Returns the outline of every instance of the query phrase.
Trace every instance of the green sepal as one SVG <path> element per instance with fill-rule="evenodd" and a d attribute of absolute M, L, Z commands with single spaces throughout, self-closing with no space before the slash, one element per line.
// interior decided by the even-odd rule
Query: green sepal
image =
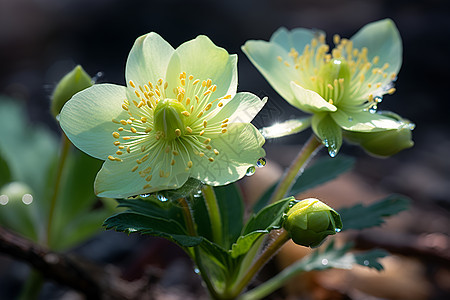
<path fill-rule="evenodd" d="M 270 232 L 271 230 L 280 229 L 283 223 L 285 214 L 291 204 L 292 205 L 296 200 L 292 197 L 288 197 L 270 205 L 264 208 L 256 214 L 251 217 L 245 225 L 241 234 L 236 243 L 232 245 L 231 252 L 231 256 L 235 258 L 248 252 L 249 250 L 258 239 L 260 237 Z"/>

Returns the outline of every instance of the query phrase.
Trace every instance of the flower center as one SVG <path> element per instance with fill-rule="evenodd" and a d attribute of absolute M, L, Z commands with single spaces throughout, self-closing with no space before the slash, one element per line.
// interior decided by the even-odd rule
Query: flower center
<path fill-rule="evenodd" d="M 329 46 L 325 44 L 325 35 L 321 34 L 317 37 L 312 39 L 310 44 L 307 44 L 300 55 L 293 47 L 289 54 L 290 58 L 284 61 L 280 55 L 276 58 L 287 67 L 293 67 L 298 71 L 299 79 L 296 83 L 307 89 L 315 91 L 321 95 L 325 100 L 342 108 L 349 110 L 369 109 L 381 101 L 383 95 L 387 93 L 391 94 L 395 92 L 395 88 L 392 87 L 392 82 L 397 78 L 395 73 L 388 74 L 386 71 L 389 67 L 389 63 L 381 64 L 377 55 L 369 62 L 367 48 L 358 49 L 354 48 L 352 41 L 345 39 L 341 39 L 339 35 L 334 36 L 335 47 L 329 54 Z"/>
<path fill-rule="evenodd" d="M 138 173 L 143 179 L 143 190 L 151 191 L 154 176 L 168 178 L 173 174 L 182 171 L 189 172 L 194 165 L 192 157 L 195 155 L 211 164 L 220 153 L 214 146 L 214 138 L 219 134 L 227 133 L 228 119 L 219 120 L 214 117 L 231 98 L 230 95 L 212 98 L 217 89 L 210 79 L 201 81 L 183 72 L 179 77 L 179 82 L 172 90 L 168 89 L 169 84 L 162 79 L 158 80 L 156 84 L 149 82 L 143 85 L 137 85 L 131 79 L 128 86 L 135 91 L 122 104 L 123 110 L 127 112 L 129 118 L 120 120 L 112 119 L 113 122 L 119 126 L 112 134 L 115 139 L 114 144 L 117 148 L 116 155 L 109 155 L 108 160 L 121 162 L 127 159 L 135 160 L 135 164 L 130 171 Z M 168 182 L 167 187 L 175 187 L 179 186 L 175 178 L 173 182 Z"/>
<path fill-rule="evenodd" d="M 185 119 L 188 117 L 182 112 L 186 112 L 184 105 L 177 100 L 171 99 L 163 99 L 165 100 L 159 101 L 153 113 L 154 123 L 154 127 L 156 131 L 160 134 L 162 138 L 169 140 L 173 140 L 178 137 L 184 134 L 186 126 L 185 123 Z"/>

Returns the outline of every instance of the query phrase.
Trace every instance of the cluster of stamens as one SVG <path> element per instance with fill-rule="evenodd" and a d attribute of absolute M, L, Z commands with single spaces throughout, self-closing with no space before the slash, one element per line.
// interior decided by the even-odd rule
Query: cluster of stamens
<path fill-rule="evenodd" d="M 300 75 L 299 79 L 296 83 L 307 89 L 315 91 L 331 104 L 340 104 L 349 109 L 356 107 L 365 109 L 369 109 L 381 101 L 381 96 L 386 93 L 391 94 L 395 92 L 395 88 L 393 88 L 391 82 L 395 80 L 397 75 L 394 73 L 389 74 L 385 71 L 390 67 L 388 63 L 381 65 L 378 56 L 373 57 L 371 61 L 368 60 L 368 48 L 357 49 L 353 47 L 352 41 L 345 39 L 341 39 L 339 35 L 334 35 L 333 39 L 335 47 L 329 54 L 329 46 L 325 44 L 325 36 L 321 34 L 317 37 L 313 38 L 310 44 L 306 45 L 301 55 L 293 47 L 289 53 L 290 59 L 285 61 L 280 55 L 276 58 L 287 67 L 294 67 Z M 350 74 L 349 78 L 336 78 L 330 81 L 329 78 L 323 78 L 320 73 L 321 70 L 325 65 L 333 62 L 346 64 Z M 387 77 L 389 83 L 385 84 Z"/>
<path fill-rule="evenodd" d="M 129 85 L 134 91 L 134 95 L 123 101 L 122 108 L 128 115 L 128 119 L 113 120 L 111 121 L 120 126 L 112 134 L 115 139 L 114 144 L 117 148 L 115 155 L 109 155 L 108 160 L 121 162 L 125 159 L 136 159 L 136 163 L 129 171 L 136 172 L 145 180 L 143 190 L 150 189 L 153 176 L 158 176 L 162 178 L 169 178 L 174 167 L 180 164 L 184 164 L 184 171 L 188 172 L 193 167 L 192 154 L 213 163 L 220 151 L 213 147 L 212 137 L 216 134 L 222 134 L 227 133 L 228 119 L 217 122 L 209 122 L 226 103 L 231 99 L 230 95 L 210 100 L 217 88 L 210 79 L 201 81 L 184 72 L 179 75 L 179 85 L 169 92 L 169 84 L 162 79 L 158 80 L 156 84 L 149 83 L 138 85 L 130 79 Z M 164 102 L 173 110 L 164 114 L 173 113 L 179 122 L 167 124 L 166 120 L 158 121 L 163 123 L 162 129 L 156 125 L 155 109 Z M 173 182 L 166 186 L 177 187 L 179 183 Z"/>

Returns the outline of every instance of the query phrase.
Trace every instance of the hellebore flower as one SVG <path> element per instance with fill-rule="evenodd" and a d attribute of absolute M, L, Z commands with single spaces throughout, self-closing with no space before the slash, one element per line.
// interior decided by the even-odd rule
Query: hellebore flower
<path fill-rule="evenodd" d="M 255 127 L 249 123 L 266 103 L 251 93 L 236 93 L 237 83 L 237 56 L 228 54 L 226 50 L 216 46 L 205 36 L 200 36 L 179 46 L 176 50 L 156 33 L 150 33 L 137 39 L 129 55 L 126 66 L 126 87 L 112 84 L 97 84 L 75 95 L 63 108 L 60 115 L 60 125 L 70 140 L 80 149 L 90 155 L 105 161 L 95 180 L 95 191 L 100 197 L 124 197 L 155 192 L 161 190 L 179 188 L 191 177 L 213 186 L 226 184 L 237 180 L 244 176 L 248 167 L 254 165 L 258 158 L 266 154 L 262 148 L 264 139 Z"/>
<path fill-rule="evenodd" d="M 326 145 L 331 156 L 335 156 L 341 147 L 343 135 L 350 138 L 354 134 L 378 132 L 380 136 L 386 134 L 393 136 L 409 122 L 377 113 L 377 107 L 384 95 L 394 93 L 393 83 L 396 79 L 402 62 L 402 45 L 399 33 L 392 20 L 386 19 L 366 25 L 350 39 L 341 39 L 339 35 L 334 35 L 335 48 L 329 51 L 329 46 L 325 44 L 325 36 L 323 32 L 300 28 L 289 31 L 283 28 L 275 32 L 269 41 L 247 41 L 242 48 L 244 52 L 277 92 L 290 104 L 307 113 L 312 114 L 311 123 L 313 131 Z M 383 151 L 374 154 L 382 155 L 386 152 L 393 153 L 412 146 L 412 141 L 393 151 Z"/>
<path fill-rule="evenodd" d="M 320 245 L 328 235 L 333 235 L 337 232 L 341 231 L 342 227 L 342 222 L 338 213 L 330 207 L 317 199 L 309 198 L 296 203 L 288 212 L 283 227 L 288 231 L 293 241 L 297 244 L 309 247 L 316 247 Z"/>

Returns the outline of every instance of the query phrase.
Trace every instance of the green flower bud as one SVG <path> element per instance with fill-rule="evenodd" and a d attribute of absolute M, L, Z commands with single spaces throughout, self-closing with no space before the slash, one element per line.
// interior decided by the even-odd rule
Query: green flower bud
<path fill-rule="evenodd" d="M 379 112 L 384 116 L 390 117 L 404 124 L 397 129 L 375 132 L 352 132 L 348 131 L 344 132 L 344 137 L 351 142 L 359 145 L 365 149 L 368 153 L 376 156 L 387 157 L 395 154 L 405 149 L 412 147 L 414 143 L 412 140 L 412 131 L 415 127 L 414 123 L 412 123 L 391 112 Z"/>
<path fill-rule="evenodd" d="M 289 233 L 293 241 L 297 244 L 310 247 L 317 247 L 323 242 L 328 235 L 333 235 L 342 229 L 342 222 L 338 213 L 330 207 L 317 199 L 310 198 L 298 202 L 287 212 L 287 216 L 283 226 Z"/>
<path fill-rule="evenodd" d="M 59 114 L 62 108 L 67 101 L 72 98 L 73 95 L 93 85 L 91 78 L 84 70 L 79 64 L 73 70 L 68 73 L 60 80 L 55 89 L 51 98 L 51 114 L 55 117 Z"/>

